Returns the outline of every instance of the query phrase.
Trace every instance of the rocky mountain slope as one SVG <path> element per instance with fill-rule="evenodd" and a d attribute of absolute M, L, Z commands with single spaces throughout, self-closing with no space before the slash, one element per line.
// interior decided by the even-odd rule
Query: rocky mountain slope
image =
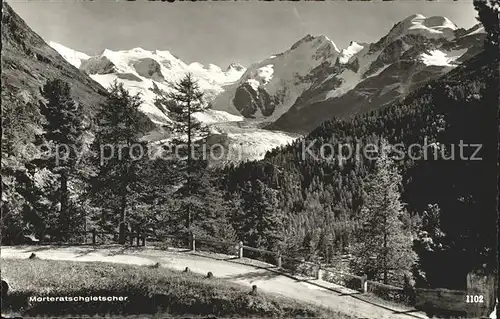
<path fill-rule="evenodd" d="M 338 60 L 327 68 L 329 75 L 326 79 L 315 82 L 295 103 L 288 113 L 272 124 L 269 128 L 306 132 L 312 130 L 325 120 L 333 117 L 346 118 L 361 113 L 365 113 L 401 99 L 422 85 L 445 74 L 464 61 L 481 52 L 484 36 L 477 27 L 467 31 L 456 27 L 448 19 L 440 17 L 425 18 L 419 15 L 415 15 L 404 20 L 398 24 L 384 37 L 376 43 L 363 45 L 363 50 L 352 43 L 350 47 L 356 47 L 357 53 L 343 61 Z"/>
<path fill-rule="evenodd" d="M 39 96 L 39 89 L 48 79 L 61 78 L 71 84 L 75 98 L 90 112 L 95 110 L 98 104 L 104 100 L 105 89 L 85 74 L 70 64 L 52 48 L 39 36 L 4 2 L 2 6 L 2 28 L 1 32 L 2 42 L 2 52 L 1 56 L 2 70 L 2 103 L 17 102 L 21 100 L 27 102 L 36 100 Z"/>
<path fill-rule="evenodd" d="M 74 98 L 83 109 L 87 116 L 93 116 L 99 108 L 101 103 L 105 101 L 106 89 L 69 63 L 55 50 L 50 46 L 37 34 L 15 13 L 9 5 L 4 2 L 2 6 L 2 26 L 1 31 L 2 45 L 1 64 L 2 68 L 1 72 L 2 110 L 22 108 L 34 118 L 26 130 L 32 133 L 37 130 L 38 108 L 38 101 L 41 97 L 39 90 L 47 80 L 57 78 L 62 79 L 70 84 Z M 143 125 L 151 130 L 155 125 L 145 116 Z"/>
<path fill-rule="evenodd" d="M 322 70 L 325 65 L 339 57 L 340 51 L 332 41 L 324 36 L 315 37 L 308 35 L 291 46 L 290 50 L 271 57 L 253 65 L 245 72 L 238 82 L 229 87 L 213 101 L 213 109 L 222 110 L 249 118 L 265 118 L 269 120 L 276 119 L 287 111 L 293 104 L 310 86 L 312 81 L 322 76 Z"/>
<path fill-rule="evenodd" d="M 256 118 L 269 123 L 268 128 L 293 132 L 306 133 L 316 127 L 323 121 L 332 117 L 347 117 L 374 109 L 403 97 L 424 83 L 445 74 L 459 64 L 481 51 L 485 32 L 479 24 L 468 30 L 461 29 L 445 17 L 426 17 L 416 14 L 399 22 L 383 37 L 375 43 L 359 43 L 352 41 L 348 47 L 341 50 L 330 40 L 323 36 L 306 36 L 295 44 L 288 50 L 249 67 L 240 80 L 229 87 L 212 102 L 214 109 L 222 110 L 249 118 Z"/>

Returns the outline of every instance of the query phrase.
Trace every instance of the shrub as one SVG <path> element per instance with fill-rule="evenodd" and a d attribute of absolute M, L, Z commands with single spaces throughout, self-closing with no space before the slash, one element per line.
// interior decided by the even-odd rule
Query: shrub
<path fill-rule="evenodd" d="M 325 271 L 323 278 L 323 280 L 343 286 L 354 290 L 358 290 L 358 291 L 362 288 L 361 285 L 361 281 L 362 283 L 361 277 L 342 273 L 329 271 Z"/>
<path fill-rule="evenodd" d="M 385 300 L 398 302 L 400 303 L 411 304 L 411 299 L 407 292 L 402 288 L 375 282 L 371 281 L 368 281 L 368 292 L 372 293 L 377 296 Z"/>

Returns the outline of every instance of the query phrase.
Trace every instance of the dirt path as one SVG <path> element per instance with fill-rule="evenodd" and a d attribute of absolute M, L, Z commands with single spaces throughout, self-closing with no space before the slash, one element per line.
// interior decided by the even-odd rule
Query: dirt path
<path fill-rule="evenodd" d="M 322 306 L 360 318 L 386 319 L 393 318 L 427 318 L 426 314 L 406 309 L 380 305 L 359 299 L 359 293 L 337 285 L 316 280 L 298 279 L 281 274 L 271 267 L 267 268 L 265 263 L 258 263 L 250 266 L 243 261 L 229 257 L 224 259 L 223 255 L 203 256 L 188 252 L 159 250 L 148 248 L 126 248 L 118 246 L 98 247 L 87 246 L 67 247 L 41 246 L 18 246 L 14 247 L 2 246 L 0 253 L 1 258 L 26 259 L 32 252 L 42 259 L 81 261 L 93 261 L 145 265 L 160 262 L 162 266 L 172 269 L 179 270 L 189 267 L 191 271 L 205 274 L 211 270 L 215 277 L 223 278 L 246 286 L 257 285 L 259 290 L 269 293 L 279 294 L 287 297 Z"/>

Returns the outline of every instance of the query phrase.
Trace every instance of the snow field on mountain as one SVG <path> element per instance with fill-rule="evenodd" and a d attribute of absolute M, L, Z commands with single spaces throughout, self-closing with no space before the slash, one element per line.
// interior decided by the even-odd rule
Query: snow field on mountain
<path fill-rule="evenodd" d="M 461 49 L 459 50 L 444 51 L 438 50 L 432 50 L 428 53 L 422 53 L 421 58 L 423 63 L 428 66 L 447 66 L 452 67 L 457 65 L 451 64 L 465 53 L 467 52 L 467 49 Z"/>
<path fill-rule="evenodd" d="M 222 87 L 237 80 L 244 71 L 231 67 L 226 71 L 215 65 L 211 64 L 206 67 L 199 63 L 192 63 L 188 65 L 167 51 L 150 51 L 139 48 L 118 51 L 104 50 L 102 54 L 96 57 L 91 57 L 87 55 L 65 47 L 52 41 L 51 46 L 56 50 L 67 60 L 76 67 L 80 67 L 83 61 L 94 58 L 86 63 L 98 67 L 107 64 L 100 61 L 109 61 L 113 66 L 113 72 L 105 74 L 89 74 L 93 79 L 107 89 L 115 80 L 122 83 L 133 94 L 140 94 L 144 102 L 140 109 L 156 123 L 163 125 L 171 122 L 167 115 L 154 105 L 155 95 L 150 89 L 156 84 L 161 89 L 165 91 L 171 91 L 171 83 L 179 80 L 188 72 L 192 73 L 197 80 L 201 90 L 205 93 L 207 102 L 223 91 Z M 236 121 L 242 118 L 222 112 L 210 110 L 203 114 L 195 115 L 201 122 L 212 123 L 223 121 Z M 151 73 L 151 79 L 143 76 L 149 69 Z"/>
<path fill-rule="evenodd" d="M 50 42 L 49 45 L 54 49 L 66 60 L 71 64 L 77 68 L 79 68 L 81 64 L 82 60 L 86 60 L 90 58 L 87 54 L 76 51 L 68 48 L 62 45 L 55 42 Z"/>
<path fill-rule="evenodd" d="M 407 18 L 402 21 L 399 28 L 393 29 L 389 36 L 389 38 L 395 39 L 407 35 L 421 35 L 430 38 L 440 38 L 453 39 L 455 36 L 453 32 L 459 28 L 446 17 L 439 16 L 429 17 L 428 18 L 420 14 L 416 14 Z"/>
<path fill-rule="evenodd" d="M 354 46 L 355 50 L 359 50 L 355 53 L 358 60 L 359 68 L 356 73 L 350 69 L 346 68 L 337 76 L 342 82 L 340 86 L 334 89 L 327 92 L 325 98 L 326 99 L 342 96 L 343 95 L 357 86 L 360 82 L 364 80 L 363 75 L 369 68 L 372 63 L 377 59 L 381 52 L 379 51 L 369 54 L 369 46 L 359 48 L 359 46 Z M 382 68 L 370 76 L 371 77 L 376 76 L 386 68 Z"/>
<path fill-rule="evenodd" d="M 351 58 L 362 50 L 366 46 L 361 45 L 356 42 L 352 41 L 349 46 L 341 51 L 339 58 L 339 63 L 344 64 L 348 63 Z"/>

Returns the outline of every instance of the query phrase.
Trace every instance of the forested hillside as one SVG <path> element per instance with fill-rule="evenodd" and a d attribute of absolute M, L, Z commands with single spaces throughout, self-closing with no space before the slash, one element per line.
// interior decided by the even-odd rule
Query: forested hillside
<path fill-rule="evenodd" d="M 56 80 L 65 82 L 70 89 L 65 101 L 71 100 L 68 105 L 74 110 L 82 127 L 86 127 L 81 137 L 85 144 L 90 142 L 97 126 L 93 123 L 96 115 L 106 100 L 108 93 L 103 87 L 70 64 L 53 49 L 20 18 L 7 3 L 2 2 L 2 28 L 1 32 L 2 46 L 1 58 L 2 144 L 2 240 L 24 232 L 31 233 L 34 224 L 40 228 L 52 226 L 58 222 L 56 218 L 58 191 L 53 184 L 57 182 L 57 174 L 47 170 L 36 171 L 31 161 L 40 149 L 39 137 L 43 132 L 43 127 L 47 119 L 41 108 L 50 94 L 42 94 L 42 87 L 48 82 Z M 141 130 L 149 131 L 156 126 L 142 113 L 138 120 Z M 55 121 L 55 130 L 64 124 Z M 73 197 L 78 187 L 71 187 Z"/>
<path fill-rule="evenodd" d="M 340 163 L 337 154 L 330 160 L 317 159 L 311 154 L 304 156 L 304 149 L 320 157 L 321 145 L 330 144 L 335 152 L 341 144 L 349 144 L 353 150 L 371 144 L 388 143 L 400 152 L 397 160 L 392 161 L 402 176 L 401 201 L 407 205 L 399 218 L 403 221 L 403 228 L 410 230 L 419 259 L 416 271 L 422 275 L 418 284 L 457 288 L 465 286 L 465 274 L 472 269 L 494 266 L 496 253 L 492 246 L 496 235 L 497 127 L 498 77 L 498 58 L 492 50 L 473 58 L 443 77 L 430 83 L 407 97 L 404 101 L 376 112 L 347 121 L 334 119 L 323 123 L 303 140 L 296 141 L 293 145 L 269 152 L 264 161 L 247 163 L 226 169 L 226 187 L 232 194 L 249 193 L 256 195 L 242 200 L 249 206 L 252 202 L 267 206 L 268 218 L 275 220 L 272 228 L 289 249 L 311 257 L 331 258 L 333 254 L 347 253 L 352 249 L 363 223 L 362 210 L 373 195 L 366 188 L 367 183 L 381 177 L 374 161 L 358 156 L 352 156 Z M 428 158 L 423 159 L 424 149 L 408 148 L 412 144 L 425 145 Z M 458 146 L 464 144 L 462 157 Z M 343 155 L 347 157 L 347 147 L 343 147 Z M 263 191 L 252 191 L 256 186 Z M 466 144 L 483 146 L 467 147 Z"/>

